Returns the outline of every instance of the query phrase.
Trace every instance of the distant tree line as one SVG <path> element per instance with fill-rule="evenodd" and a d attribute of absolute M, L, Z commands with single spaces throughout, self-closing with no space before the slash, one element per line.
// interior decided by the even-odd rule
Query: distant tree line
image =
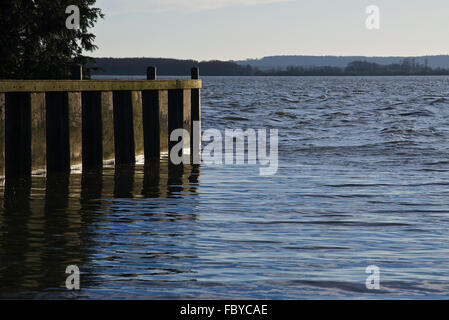
<path fill-rule="evenodd" d="M 175 75 L 173 76 L 190 75 L 191 67 L 199 67 L 202 75 L 227 76 L 241 76 L 254 75 L 257 70 L 249 66 L 245 67 L 232 62 L 228 62 L 215 60 L 215 61 L 200 62 L 193 60 L 183 60 L 159 58 L 96 58 L 94 63 L 90 63 L 88 67 L 93 68 L 92 74 L 101 75 L 144 75 L 148 66 L 156 66 L 158 75 Z"/>
<path fill-rule="evenodd" d="M 395 56 L 383 57 L 355 56 L 312 56 L 290 55 L 285 55 L 283 56 L 269 56 L 258 59 L 248 59 L 234 62 L 236 62 L 241 65 L 250 65 L 258 68 L 262 70 L 268 70 L 274 68 L 280 68 L 285 69 L 289 66 L 301 66 L 305 67 L 320 66 L 328 66 L 344 68 L 351 62 L 356 61 L 364 61 L 386 65 L 396 63 L 401 63 L 406 57 L 399 57 Z M 424 64 L 426 63 L 434 67 L 449 68 L 449 55 L 430 55 L 426 56 L 407 57 L 413 59 Z"/>
<path fill-rule="evenodd" d="M 284 70 L 274 69 L 262 72 L 256 72 L 256 75 L 297 76 L 384 76 L 407 75 L 449 75 L 449 69 L 436 68 L 434 69 L 428 66 L 427 62 L 423 64 L 418 63 L 415 59 L 405 59 L 400 63 L 396 63 L 385 65 L 363 61 L 355 61 L 350 63 L 344 68 L 326 66 L 322 67 L 312 67 L 308 68 L 298 67 L 289 67 Z"/>
<path fill-rule="evenodd" d="M 90 59 L 82 53 L 94 51 L 97 47 L 94 43 L 95 35 L 89 32 L 96 22 L 104 16 L 99 8 L 94 7 L 96 0 L 41 0 L 37 1 L 25 0 L 0 0 L 0 79 L 68 79 L 71 75 L 71 68 L 73 64 L 86 64 Z M 79 29 L 67 29 L 66 22 L 68 16 L 66 12 L 67 7 L 77 5 L 80 12 Z"/>
<path fill-rule="evenodd" d="M 158 70 L 158 75 L 171 75 L 176 76 L 185 75 L 189 75 L 191 67 L 200 67 L 201 75 L 208 76 L 384 76 L 407 75 L 449 75 L 449 69 L 435 68 L 429 67 L 427 63 L 422 64 L 411 58 L 404 59 L 401 63 L 394 63 L 387 65 L 383 65 L 365 61 L 355 61 L 350 63 L 344 68 L 327 66 L 313 67 L 307 67 L 293 66 L 283 69 L 279 68 L 263 71 L 257 68 L 249 66 L 243 66 L 231 61 L 212 61 L 200 62 L 193 60 L 183 60 L 159 58 L 95 58 L 96 62 L 87 65 L 94 70 L 92 74 L 103 75 L 144 75 L 148 66 L 156 66 Z"/>

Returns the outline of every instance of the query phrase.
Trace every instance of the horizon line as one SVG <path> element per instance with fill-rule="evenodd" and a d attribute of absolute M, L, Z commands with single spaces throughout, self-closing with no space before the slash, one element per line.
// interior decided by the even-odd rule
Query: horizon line
<path fill-rule="evenodd" d="M 253 58 L 231 59 L 224 60 L 222 59 L 206 59 L 184 58 L 162 57 L 140 56 L 124 56 L 120 57 L 108 56 L 93 56 L 85 55 L 85 56 L 96 59 L 97 58 L 126 59 L 167 59 L 193 61 L 201 62 L 218 61 L 228 62 L 237 61 L 260 60 L 265 58 L 274 57 L 326 57 L 349 58 L 355 57 L 374 58 L 412 58 L 433 57 L 448 56 L 449 58 L 449 53 L 441 54 L 414 55 L 387 55 L 383 56 L 357 55 L 321 55 L 299 54 L 271 55 Z"/>

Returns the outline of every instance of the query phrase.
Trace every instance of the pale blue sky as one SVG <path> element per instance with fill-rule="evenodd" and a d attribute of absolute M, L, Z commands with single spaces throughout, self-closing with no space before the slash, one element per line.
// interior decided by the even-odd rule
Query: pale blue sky
<path fill-rule="evenodd" d="M 97 6 L 103 9 L 106 19 L 99 21 L 93 32 L 97 35 L 96 44 L 101 48 L 92 55 L 98 57 L 153 57 L 188 58 L 202 60 L 219 59 L 224 60 L 254 58 L 272 55 L 363 55 L 373 56 L 449 54 L 449 0 L 284 0 L 97 0 Z M 368 5 L 376 5 L 381 9 L 381 30 L 368 30 L 365 26 L 366 15 L 365 10 Z"/>

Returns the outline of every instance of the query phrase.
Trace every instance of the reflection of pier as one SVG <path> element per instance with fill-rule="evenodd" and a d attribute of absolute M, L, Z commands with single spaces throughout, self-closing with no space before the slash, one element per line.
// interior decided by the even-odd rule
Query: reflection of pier
<path fill-rule="evenodd" d="M 193 122 L 201 120 L 200 94 L 201 82 L 197 68 L 192 69 L 192 80 L 156 80 L 156 68 L 148 68 L 147 80 L 74 80 L 20 81 L 0 80 L 0 176 L 12 177 L 27 176 L 34 170 L 45 169 L 49 173 L 69 172 L 72 165 L 82 164 L 84 169 L 101 168 L 104 160 L 115 159 L 115 165 L 127 165 L 135 163 L 136 155 L 144 154 L 147 162 L 170 150 L 176 143 L 168 141 L 172 130 L 183 128 L 192 136 Z M 183 149 L 199 150 L 199 141 L 192 140 Z M 79 70 L 73 74 L 83 74 Z"/>
<path fill-rule="evenodd" d="M 4 206 L 0 210 L 0 257 L 2 257 L 0 267 L 0 294 L 11 296 L 11 293 L 39 292 L 48 289 L 64 288 L 65 278 L 65 266 L 75 264 L 82 267 L 91 261 L 91 256 L 97 248 L 95 237 L 99 224 L 110 221 L 115 227 L 122 223 L 117 221 L 117 208 L 121 209 L 118 218 L 133 221 L 133 217 L 138 216 L 140 220 L 147 218 L 143 232 L 157 230 L 157 221 L 175 221 L 195 220 L 196 216 L 193 209 L 188 212 L 175 215 L 168 213 L 167 206 L 188 199 L 185 204 L 195 206 L 201 168 L 197 165 L 184 165 L 176 166 L 169 164 L 167 160 L 153 160 L 144 166 L 123 165 L 112 168 L 84 170 L 82 174 L 49 174 L 45 177 L 37 176 L 15 179 L 7 179 L 4 188 L 4 197 L 0 199 Z M 129 208 L 114 204 L 114 199 L 126 202 L 126 198 L 139 198 L 137 207 Z M 83 278 L 83 287 L 89 286 L 92 277 L 87 273 Z M 140 212 L 139 205 L 145 208 L 145 213 Z"/>

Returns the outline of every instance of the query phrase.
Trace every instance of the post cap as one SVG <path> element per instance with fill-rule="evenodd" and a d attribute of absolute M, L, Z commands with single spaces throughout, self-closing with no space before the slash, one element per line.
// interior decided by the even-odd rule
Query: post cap
<path fill-rule="evenodd" d="M 156 80 L 157 74 L 157 68 L 153 66 L 151 66 L 147 68 L 147 80 Z"/>
<path fill-rule="evenodd" d="M 80 64 L 76 64 L 72 66 L 71 71 L 71 79 L 74 80 L 83 80 L 83 66 Z"/>
<path fill-rule="evenodd" d="M 199 69 L 198 67 L 194 67 L 192 68 L 191 69 L 191 79 L 198 80 L 199 78 Z"/>

